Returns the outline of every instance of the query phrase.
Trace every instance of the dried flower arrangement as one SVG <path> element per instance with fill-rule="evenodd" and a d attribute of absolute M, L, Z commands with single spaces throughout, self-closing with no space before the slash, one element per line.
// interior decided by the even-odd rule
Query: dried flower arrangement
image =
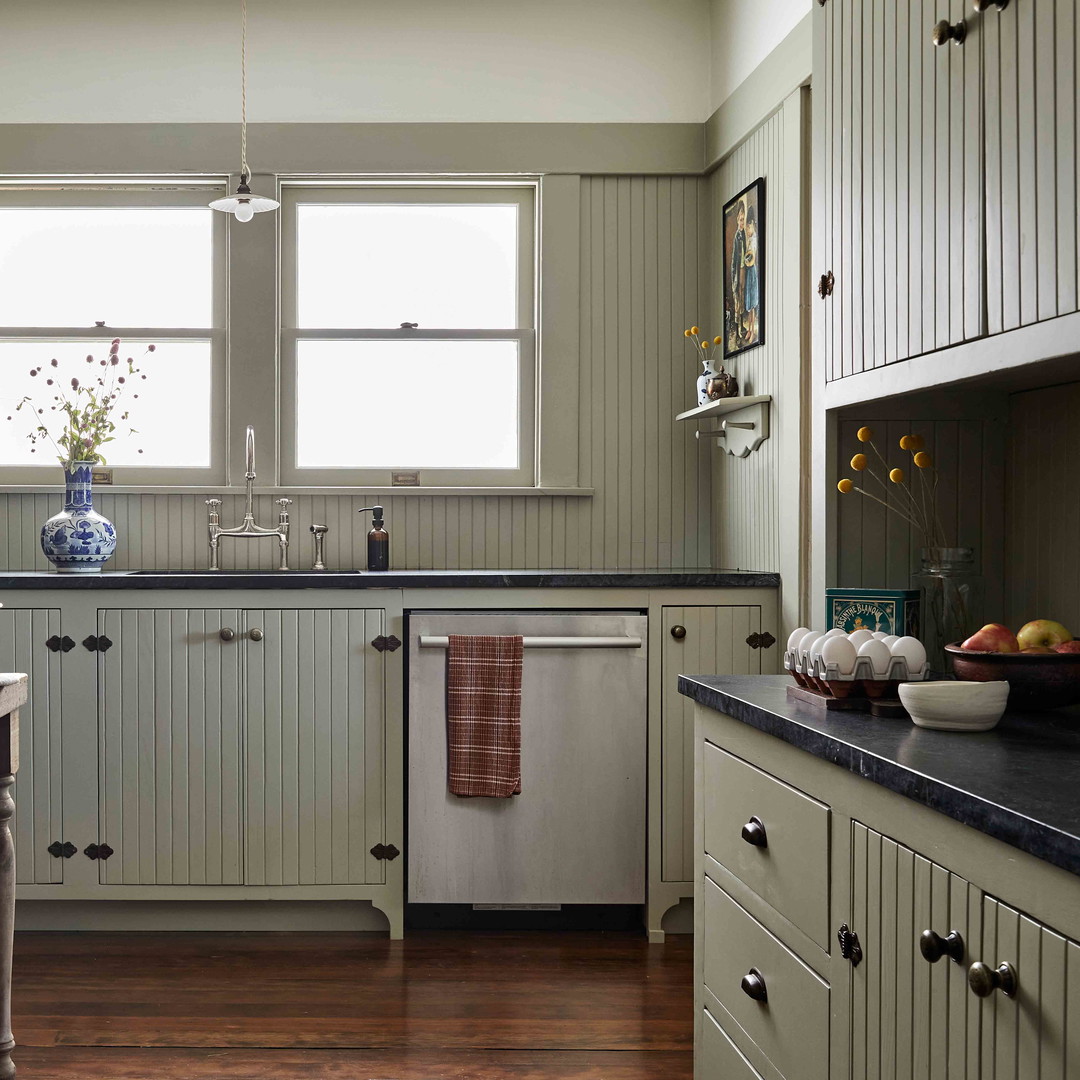
<path fill-rule="evenodd" d="M 717 336 L 710 341 L 708 337 L 701 337 L 699 326 L 694 325 L 684 331 L 684 337 L 692 341 L 696 348 L 698 357 L 705 366 L 705 372 L 699 379 L 699 399 L 715 400 L 735 396 L 739 393 L 738 383 L 734 375 L 726 371 L 721 360 L 717 369 L 714 365 L 709 354 L 710 348 L 723 345 L 723 337 Z"/>
<path fill-rule="evenodd" d="M 144 381 L 147 377 L 131 357 L 120 360 L 120 339 L 112 339 L 106 359 L 98 360 L 91 354 L 86 355 L 85 364 L 105 369 L 85 379 L 61 374 L 59 360 L 50 359 L 51 373 L 41 366 L 30 370 L 30 375 L 36 378 L 45 374 L 44 385 L 54 388 L 50 411 L 62 413 L 65 417 L 63 433 L 55 439 L 41 418 L 45 415 L 45 406 L 39 405 L 28 395 L 19 400 L 15 413 L 28 408 L 34 416 L 34 425 L 27 437 L 32 443 L 31 453 L 36 453 L 37 444 L 44 440 L 52 444 L 57 453 L 60 464 L 67 468 L 72 462 L 107 463 L 101 448 L 115 439 L 117 428 L 113 416 L 136 377 Z M 129 411 L 125 410 L 117 418 L 122 422 L 129 420 Z M 153 353 L 157 347 L 151 344 L 146 347 L 146 354 Z M 134 428 L 129 428 L 130 434 L 138 434 Z M 132 399 L 138 399 L 138 393 L 132 393 Z M 14 422 L 15 416 L 9 415 L 7 419 Z"/>

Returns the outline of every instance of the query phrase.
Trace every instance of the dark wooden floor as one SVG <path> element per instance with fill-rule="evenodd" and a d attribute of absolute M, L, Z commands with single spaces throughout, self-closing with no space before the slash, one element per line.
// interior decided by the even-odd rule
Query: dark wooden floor
<path fill-rule="evenodd" d="M 404 942 L 345 934 L 130 934 L 21 934 L 16 937 L 13 995 L 16 1065 L 23 1080 L 252 1080 L 285 1077 L 301 1080 L 646 1080 L 688 1080 L 692 1075 L 691 938 L 671 935 L 664 946 L 649 946 L 640 935 L 623 933 L 498 933 L 413 931 Z"/>

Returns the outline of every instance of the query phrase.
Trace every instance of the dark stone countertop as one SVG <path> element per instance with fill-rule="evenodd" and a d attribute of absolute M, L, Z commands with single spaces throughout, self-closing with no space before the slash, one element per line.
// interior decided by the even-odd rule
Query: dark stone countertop
<path fill-rule="evenodd" d="M 690 698 L 1055 865 L 1080 875 L 1080 707 L 1037 713 L 1007 713 L 993 730 L 979 733 L 947 732 L 918 728 L 908 720 L 888 720 L 853 711 L 824 712 L 786 699 L 790 676 L 681 676 L 678 691 Z"/>
<path fill-rule="evenodd" d="M 221 570 L 163 571 L 140 570 L 103 572 L 95 574 L 62 574 L 52 571 L 0 572 L 0 589 L 132 589 L 139 590 L 246 589 L 364 589 L 489 588 L 779 588 L 780 576 L 775 573 L 703 569 L 691 570 L 412 570 L 379 572 L 290 570 L 286 571 Z"/>

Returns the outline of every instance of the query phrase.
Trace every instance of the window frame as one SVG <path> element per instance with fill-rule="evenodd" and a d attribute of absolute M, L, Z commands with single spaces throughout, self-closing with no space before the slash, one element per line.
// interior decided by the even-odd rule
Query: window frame
<path fill-rule="evenodd" d="M 90 351 L 101 348 L 117 337 L 130 344 L 204 341 L 210 344 L 211 376 L 210 393 L 209 466 L 201 467 L 103 465 L 111 471 L 115 488 L 202 487 L 224 484 L 226 477 L 226 429 L 228 417 L 228 215 L 213 213 L 211 241 L 211 326 L 194 328 L 113 326 L 89 327 L 0 326 L 0 343 L 71 341 L 87 343 Z M 4 208 L 170 208 L 205 207 L 220 189 L 223 180 L 100 178 L 6 178 L 0 185 L 0 205 Z M 40 464 L 0 465 L 0 482 L 5 488 L 31 487 L 37 490 L 63 483 L 57 475 L 59 463 L 51 452 L 45 452 Z"/>
<path fill-rule="evenodd" d="M 281 208 L 279 461 L 281 483 L 285 486 L 391 488 L 394 471 L 419 471 L 421 488 L 517 488 L 537 486 L 538 393 L 537 336 L 538 291 L 539 181 L 535 178 L 490 179 L 436 178 L 353 178 L 340 180 L 289 178 L 280 179 Z M 479 340 L 514 341 L 518 348 L 518 410 L 519 460 L 517 469 L 446 469 L 403 465 L 392 469 L 366 469 L 349 466 L 302 468 L 297 465 L 297 353 L 300 340 L 362 341 Z M 387 328 L 300 328 L 297 324 L 297 208 L 304 203 L 365 205 L 376 204 L 445 204 L 449 202 L 484 205 L 514 203 L 518 208 L 518 254 L 517 327 L 499 329 Z M 409 418 L 419 424 L 440 423 L 436 385 L 428 398 L 420 396 Z"/>

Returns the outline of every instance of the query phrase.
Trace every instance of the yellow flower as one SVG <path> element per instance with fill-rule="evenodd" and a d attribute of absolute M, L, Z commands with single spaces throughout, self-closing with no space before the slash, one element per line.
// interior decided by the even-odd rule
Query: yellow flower
<path fill-rule="evenodd" d="M 928 468 L 932 466 L 932 458 L 926 451 L 920 451 L 914 455 L 913 459 L 914 463 L 918 468 L 923 469 Z"/>
<path fill-rule="evenodd" d="M 903 435 L 899 441 L 899 447 L 903 450 L 909 450 L 913 449 L 912 442 L 913 436 L 909 435 Z"/>
<path fill-rule="evenodd" d="M 699 326 L 692 326 L 690 329 L 690 334 L 695 335 L 699 333 Z"/>
<path fill-rule="evenodd" d="M 909 449 L 913 451 L 918 451 L 923 449 L 925 445 L 925 442 L 922 436 L 917 434 L 912 434 L 909 438 Z"/>
<path fill-rule="evenodd" d="M 704 341 L 700 343 L 703 350 L 707 350 L 709 347 L 710 343 L 708 341 Z"/>
<path fill-rule="evenodd" d="M 852 480 L 848 478 L 843 478 L 838 482 L 837 487 L 840 493 L 850 493 L 854 488 L 854 484 Z"/>
<path fill-rule="evenodd" d="M 866 455 L 860 453 L 852 456 L 850 463 L 851 468 L 857 471 L 862 471 L 867 467 L 868 461 Z"/>
<path fill-rule="evenodd" d="M 895 468 L 890 471 L 889 476 L 890 481 L 897 484 L 903 483 L 905 479 L 905 475 L 903 470 L 899 468 Z"/>
<path fill-rule="evenodd" d="M 716 336 L 713 340 L 713 345 L 721 345 L 723 342 L 723 338 L 720 336 Z"/>
<path fill-rule="evenodd" d="M 692 336 L 692 332 L 690 329 L 686 329 L 685 331 L 684 329 L 684 337 L 689 338 L 693 337 Z"/>
<path fill-rule="evenodd" d="M 873 432 L 870 427 L 864 426 L 859 429 L 857 433 L 857 437 L 860 442 L 868 442 L 872 440 L 873 436 Z"/>

